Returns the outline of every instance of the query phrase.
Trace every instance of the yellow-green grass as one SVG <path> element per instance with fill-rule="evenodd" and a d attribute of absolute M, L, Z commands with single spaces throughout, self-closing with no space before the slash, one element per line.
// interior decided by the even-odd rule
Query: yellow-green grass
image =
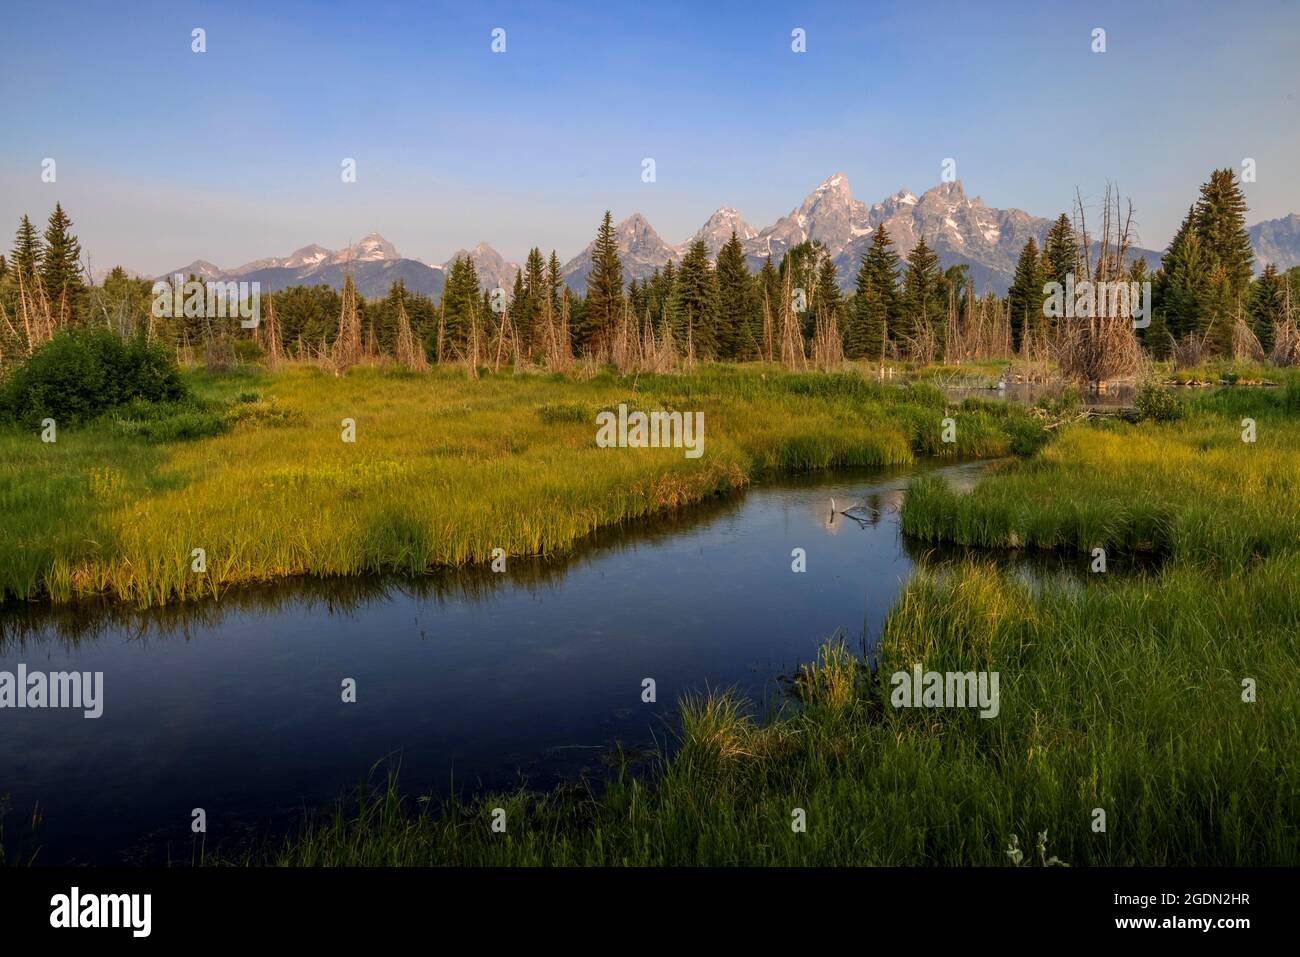
<path fill-rule="evenodd" d="M 1036 862 L 1036 836 L 1047 831 L 1047 854 L 1080 865 L 1296 865 L 1300 860 L 1300 778 L 1295 743 L 1300 737 L 1300 546 L 1293 515 L 1300 450 L 1300 387 L 1198 395 L 1181 421 L 1162 424 L 1101 423 L 1072 426 L 1034 458 L 1001 470 L 963 496 L 928 478 L 914 482 L 903 520 L 932 539 L 972 544 L 1161 550 L 1168 559 L 1152 574 L 1027 583 L 989 563 L 920 568 L 886 622 L 876 672 L 832 642 L 797 684 L 800 701 L 763 723 L 726 692 L 683 702 L 681 741 L 647 776 L 620 772 L 607 786 L 411 805 L 395 786 L 309 819 L 289 840 L 251 853 L 247 861 L 289 864 L 426 864 L 751 865 L 760 864 L 1007 865 L 1010 834 Z M 932 671 L 998 671 L 1000 711 L 989 719 L 965 709 L 895 709 L 889 701 L 889 676 L 919 663 Z M 1241 444 L 1241 418 L 1255 418 L 1259 441 Z M 508 811 L 505 835 L 489 828 L 494 807 Z M 806 813 L 807 832 L 790 828 L 795 808 Z"/>
<path fill-rule="evenodd" d="M 1210 563 L 1229 570 L 1264 556 L 1300 548 L 1300 392 L 1294 379 L 1284 390 L 1233 390 L 1197 395 L 1186 402 L 1186 417 L 1171 423 L 1106 423 L 1073 426 L 1033 458 L 1011 462 L 966 494 L 958 494 L 940 480 L 925 478 L 912 484 L 903 512 L 904 532 L 919 539 L 978 546 L 1060 548 L 1087 551 L 1096 548 L 1163 553 L 1180 561 Z M 1254 423 L 1254 441 L 1243 441 L 1248 419 Z"/>
<path fill-rule="evenodd" d="M 486 375 L 474 381 L 451 369 L 420 375 L 360 368 L 340 377 L 308 366 L 276 373 L 192 374 L 189 382 L 217 413 L 184 412 L 181 423 L 138 421 L 131 410 L 112 413 L 84 427 L 62 429 L 53 444 L 17 426 L 0 429 L 0 597 L 62 601 L 98 593 L 147 605 L 213 594 L 234 583 L 303 574 L 344 575 L 391 569 L 409 572 L 489 560 L 497 547 L 512 555 L 557 553 L 596 529 L 737 489 L 768 471 L 906 464 L 916 455 L 987 456 L 1033 445 L 1035 425 L 1019 412 L 975 403 L 951 408 L 934 388 L 877 385 L 857 374 L 791 374 L 772 367 L 705 366 L 694 375 L 621 377 L 606 373 L 585 380 L 543 375 Z M 596 446 L 595 413 L 624 401 L 630 410 L 704 412 L 704 454 L 693 460 L 678 449 L 607 449 Z M 941 442 L 941 419 L 951 414 L 959 419 L 956 444 Z M 342 441 L 343 419 L 355 420 L 356 442 Z M 206 572 L 193 571 L 193 552 L 206 552 Z"/>

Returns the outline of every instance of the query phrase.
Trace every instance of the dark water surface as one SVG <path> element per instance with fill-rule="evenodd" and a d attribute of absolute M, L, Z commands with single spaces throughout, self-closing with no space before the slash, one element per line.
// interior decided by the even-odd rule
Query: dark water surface
<path fill-rule="evenodd" d="M 647 748 L 671 738 L 677 699 L 688 693 L 734 685 L 762 706 L 779 698 L 781 683 L 839 629 L 860 650 L 869 651 L 902 584 L 926 550 L 901 540 L 897 511 L 908 479 L 925 466 L 903 472 L 826 474 L 757 487 L 740 496 L 598 535 L 564 560 L 513 560 L 505 575 L 478 569 L 421 578 L 306 580 L 232 591 L 220 600 L 145 612 L 121 607 L 21 608 L 0 612 L 0 670 L 103 671 L 103 716 L 89 721 L 77 710 L 0 710 L 0 794 L 9 796 L 3 831 L 10 859 L 39 847 L 38 864 L 187 861 L 193 851 L 190 810 L 202 806 L 208 815 L 207 846 L 227 848 L 256 829 L 283 829 L 305 807 L 320 807 L 355 787 L 378 760 L 398 761 L 404 790 L 421 793 L 528 785 L 544 789 L 584 773 L 601 774 L 611 747 Z M 865 499 L 879 514 L 865 525 L 830 513 L 831 498 L 842 508 Z M 943 468 L 955 483 L 969 483 L 985 466 L 975 463 Z M 793 548 L 806 549 L 807 572 L 791 571 Z M 657 683 L 657 703 L 642 703 L 642 679 Z M 343 679 L 356 679 L 357 702 L 341 701 Z M 41 815 L 34 837 L 28 832 L 34 806 Z M 1065 561 L 1083 572 L 1087 555 Z"/>

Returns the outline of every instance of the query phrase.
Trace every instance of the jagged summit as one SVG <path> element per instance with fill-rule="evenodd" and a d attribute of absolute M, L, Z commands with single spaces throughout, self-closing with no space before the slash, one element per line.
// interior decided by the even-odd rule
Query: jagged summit
<path fill-rule="evenodd" d="M 666 243 L 640 211 L 616 223 L 615 234 L 626 281 L 647 279 L 670 260 L 680 261 L 694 242 L 702 240 L 713 258 L 735 231 L 751 269 L 758 269 L 769 254 L 775 262 L 798 244 L 812 239 L 825 245 L 837 267 L 841 284 L 850 289 L 876 228 L 884 224 L 900 256 L 906 256 L 922 237 L 936 250 L 942 265 L 966 264 L 979 290 L 989 285 L 1001 293 L 1008 288 L 1021 248 L 1030 237 L 1041 243 L 1052 220 L 1019 210 L 988 207 L 980 197 L 968 198 L 961 180 L 937 183 L 919 196 L 903 187 L 871 206 L 855 198 L 846 174 L 836 171 L 805 196 L 798 206 L 769 226 L 756 230 L 733 206 L 718 207 L 696 231 L 676 245 Z M 407 260 L 379 233 L 373 232 L 338 252 L 315 244 L 303 247 L 286 257 L 261 259 L 227 271 L 201 259 L 177 271 L 207 279 L 260 278 L 276 289 L 296 283 L 341 285 L 344 272 L 351 272 L 365 295 L 383 295 L 394 278 L 402 278 L 410 290 L 439 295 L 453 257 L 440 264 Z M 1274 261 L 1282 268 L 1300 263 L 1300 216 L 1292 215 L 1252 226 L 1250 234 L 1259 266 Z M 485 241 L 468 251 L 483 288 L 511 288 L 519 266 L 506 260 Z M 563 265 L 563 276 L 574 292 L 584 293 L 594 242 Z M 1134 249 L 1133 253 L 1158 262 L 1158 252 Z"/>

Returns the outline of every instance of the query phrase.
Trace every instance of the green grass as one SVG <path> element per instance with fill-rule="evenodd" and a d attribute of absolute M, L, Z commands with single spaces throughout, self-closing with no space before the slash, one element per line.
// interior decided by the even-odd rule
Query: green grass
<path fill-rule="evenodd" d="M 765 722 L 727 693 L 683 702 L 681 740 L 644 775 L 620 768 L 606 785 L 412 804 L 395 783 L 309 818 L 289 840 L 257 849 L 246 862 L 287 864 L 620 865 L 1007 865 L 1010 834 L 1033 859 L 1036 834 L 1048 832 L 1048 852 L 1073 865 L 1295 865 L 1300 862 L 1300 786 L 1295 745 L 1300 736 L 1300 539 L 1295 515 L 1300 459 L 1300 385 L 1287 388 L 1197 395 L 1179 422 L 1076 424 L 1032 458 L 1004 467 L 962 495 L 930 477 L 916 480 L 904 508 L 905 528 L 930 540 L 980 545 L 1159 551 L 1166 561 L 1152 574 L 1027 583 L 989 563 L 920 568 L 885 624 L 876 673 L 832 641 L 796 684 L 799 699 Z M 931 670 L 996 671 L 1001 675 L 1000 712 L 989 720 L 965 711 L 891 708 L 887 676 L 918 662 Z M 1240 442 L 1242 417 L 1257 419 L 1259 442 Z M 491 811 L 505 808 L 507 832 L 492 832 Z M 791 813 L 806 811 L 807 833 L 792 832 Z M 1253 680 L 1258 700 L 1243 701 L 1244 680 Z M 1106 831 L 1094 831 L 1095 808 L 1105 811 Z"/>
<path fill-rule="evenodd" d="M 775 368 L 713 366 L 691 376 L 597 376 L 584 381 L 544 375 L 489 375 L 473 381 L 452 370 L 419 375 L 361 368 L 341 378 L 311 368 L 188 377 L 200 400 L 181 408 L 122 408 L 85 427 L 62 429 L 55 444 L 42 443 L 37 432 L 10 426 L 0 433 L 0 598 L 67 600 L 96 593 L 145 605 L 215 595 L 231 584 L 305 574 L 344 575 L 391 569 L 410 572 L 489 560 L 495 547 L 514 555 L 559 553 L 595 529 L 735 490 L 768 472 L 910 463 L 917 454 L 963 457 L 997 455 L 1034 445 L 1038 429 L 1024 414 L 989 404 L 950 408 L 935 388 L 879 385 L 857 375 L 788 374 Z M 633 409 L 705 412 L 705 454 L 688 460 L 679 449 L 600 449 L 595 444 L 595 413 L 624 401 Z M 951 414 L 958 420 L 957 443 L 941 443 L 941 419 Z M 191 572 L 192 550 L 206 549 L 207 572 Z M 345 417 L 356 420 L 356 443 L 340 439 Z"/>
<path fill-rule="evenodd" d="M 149 604 L 212 593 L 231 583 L 303 573 L 345 573 L 484 561 L 495 546 L 515 554 L 563 551 L 593 529 L 733 490 L 772 471 L 908 463 L 918 454 L 1024 455 L 963 493 L 929 477 L 914 482 L 903 509 L 904 531 L 922 541 L 982 546 L 1155 552 L 1165 559 L 1153 574 L 1030 585 L 988 563 L 922 568 L 906 587 L 884 628 L 878 674 L 832 641 L 796 684 L 798 699 L 758 722 L 747 705 L 726 692 L 682 702 L 681 738 L 643 770 L 620 764 L 608 780 L 554 791 L 415 801 L 394 781 L 308 818 L 288 840 L 259 846 L 241 861 L 295 865 L 703 865 L 790 864 L 1005 865 L 1011 833 L 1032 858 L 1035 834 L 1048 831 L 1048 852 L 1073 865 L 1294 865 L 1300 862 L 1300 787 L 1295 748 L 1300 725 L 1300 379 L 1278 375 L 1283 387 L 1185 395 L 1186 414 L 1175 423 L 1090 422 L 1065 427 L 1043 448 L 1041 424 L 1013 405 L 973 400 L 951 407 L 932 385 L 884 386 L 858 375 L 806 375 L 722 366 L 681 377 L 417 376 L 360 370 L 340 380 L 306 368 L 273 375 L 193 376 L 201 401 L 187 409 L 134 410 L 62 434 L 53 446 L 24 431 L 0 432 L 0 572 L 5 594 L 61 600 L 92 592 Z M 705 411 L 705 456 L 689 461 L 677 450 L 598 450 L 594 413 L 624 401 L 634 408 Z M 994 670 L 1001 675 L 1000 713 L 891 708 L 887 676 L 920 661 L 929 670 Z M 189 573 L 189 551 L 208 548 L 208 575 Z M 956 447 L 940 442 L 940 418 L 958 420 Z M 357 419 L 357 445 L 339 441 L 341 418 Z M 1255 419 L 1259 440 L 1243 444 L 1241 418 Z M 806 811 L 807 833 L 791 831 L 793 809 Z M 495 807 L 506 810 L 506 833 L 490 828 Z M 1106 832 L 1093 831 L 1095 808 L 1106 811 Z M 1248 677 L 1259 699 L 1241 700 Z"/>
<path fill-rule="evenodd" d="M 1295 638 L 1300 621 L 1290 563 L 1270 559 L 1245 576 L 1221 580 L 1188 568 L 1152 580 L 1130 579 L 1083 590 L 1049 587 L 1035 594 L 990 566 L 970 564 L 945 574 L 923 573 L 911 582 L 886 624 L 881 671 L 907 670 L 917 660 L 936 670 L 997 670 L 1001 676 L 1000 713 L 987 720 L 967 711 L 899 710 L 888 706 L 888 686 L 833 642 L 800 681 L 801 706 L 761 726 L 727 693 L 684 702 L 681 749 L 643 778 L 620 771 L 602 792 L 576 787 L 545 794 L 522 792 L 440 804 L 404 801 L 397 783 L 313 817 L 289 841 L 256 851 L 247 862 L 289 865 L 1006 865 L 1009 835 L 1018 834 L 1027 850 L 1038 832 L 1049 831 L 1049 852 L 1074 865 L 1294 864 L 1300 861 L 1294 743 L 1299 732 L 1300 665 Z M 1256 679 L 1258 702 L 1241 701 L 1241 678 Z M 492 808 L 506 809 L 506 833 L 491 831 Z M 790 828 L 794 808 L 807 812 L 806 834 Z M 1092 830 L 1096 807 L 1106 812 L 1106 832 Z"/>
<path fill-rule="evenodd" d="M 1262 557 L 1294 550 L 1300 540 L 1300 382 L 1293 378 L 1284 390 L 1229 390 L 1186 399 L 1186 415 L 1175 423 L 1107 423 L 1069 429 L 1035 457 L 1007 465 L 994 480 L 981 483 L 969 494 L 956 494 L 940 480 L 925 478 L 913 484 L 903 512 L 903 531 L 921 541 L 943 541 L 975 546 L 1061 548 L 1088 552 L 1094 548 L 1161 553 L 1181 560 L 1232 569 Z M 1243 442 L 1243 418 L 1256 422 L 1256 442 Z"/>

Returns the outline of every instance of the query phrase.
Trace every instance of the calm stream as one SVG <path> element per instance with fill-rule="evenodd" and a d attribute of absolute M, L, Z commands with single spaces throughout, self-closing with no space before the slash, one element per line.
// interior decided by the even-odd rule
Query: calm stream
<path fill-rule="evenodd" d="M 505 575 L 479 569 L 412 579 L 311 580 L 233 590 L 220 600 L 148 611 L 104 606 L 10 608 L 0 612 L 0 670 L 103 671 L 103 715 L 89 721 L 78 710 L 6 709 L 0 713 L 0 795 L 8 795 L 3 829 L 10 860 L 39 846 L 38 864 L 187 861 L 191 856 L 190 810 L 204 807 L 208 817 L 207 848 L 231 846 L 258 829 L 284 828 L 303 808 L 323 806 L 356 786 L 378 760 L 399 767 L 404 790 L 422 793 L 528 784 L 539 789 L 605 770 L 610 748 L 647 749 L 672 737 L 676 701 L 686 693 L 735 685 L 762 708 L 781 696 L 782 681 L 839 629 L 858 650 L 869 651 L 901 586 L 926 549 L 901 540 L 897 511 L 906 482 L 926 465 L 908 471 L 822 474 L 758 486 L 741 495 L 595 536 L 566 559 L 512 561 Z M 842 508 L 864 500 L 880 513 L 865 525 L 830 513 L 831 498 Z M 969 483 L 984 466 L 974 463 L 943 468 L 955 482 Z M 1060 560 L 1063 574 L 1084 571 L 1087 556 Z M 657 703 L 642 703 L 642 679 L 657 683 Z M 807 572 L 791 571 L 794 548 L 806 549 Z M 345 678 L 356 679 L 357 702 L 341 701 Z M 33 807 L 39 807 L 39 828 L 30 834 Z"/>

